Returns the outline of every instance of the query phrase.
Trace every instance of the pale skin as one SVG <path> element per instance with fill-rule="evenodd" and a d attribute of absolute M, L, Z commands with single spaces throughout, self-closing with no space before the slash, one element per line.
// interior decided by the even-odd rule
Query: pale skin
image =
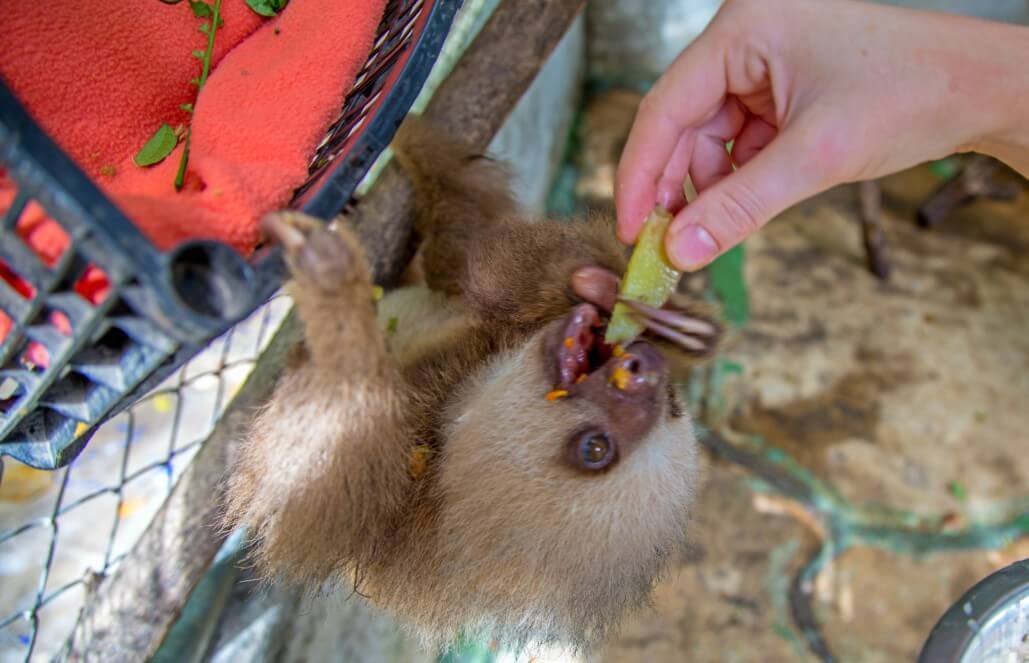
<path fill-rule="evenodd" d="M 666 237 L 667 256 L 682 271 L 695 271 L 745 239 L 790 206 L 838 184 L 877 178 L 958 152 L 975 151 L 997 158 L 1029 177 L 1029 27 L 846 0 L 727 0 L 706 31 L 687 47 L 643 99 L 618 168 L 615 192 L 620 240 L 633 244 L 648 213 L 658 204 L 677 214 Z M 686 206 L 681 185 L 689 174 L 700 195 Z M 724 147 L 734 140 L 731 154 Z"/>

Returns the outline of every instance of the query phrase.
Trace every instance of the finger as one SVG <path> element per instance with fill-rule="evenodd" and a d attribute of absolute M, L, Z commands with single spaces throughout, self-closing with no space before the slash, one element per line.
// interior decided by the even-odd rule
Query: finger
<path fill-rule="evenodd" d="M 666 236 L 666 249 L 673 264 L 685 271 L 693 271 L 704 266 L 720 254 L 739 243 L 781 211 L 824 188 L 822 174 L 804 165 L 805 141 L 799 131 L 781 133 L 745 165 L 701 193 L 696 200 L 681 211 L 673 221 Z"/>
<path fill-rule="evenodd" d="M 775 126 L 755 115 L 749 115 L 746 120 L 734 143 L 732 151 L 732 159 L 738 168 L 749 162 L 753 157 L 776 137 L 778 130 Z"/>
<path fill-rule="evenodd" d="M 663 175 L 657 186 L 657 203 L 673 214 L 677 213 L 686 203 L 683 187 L 683 183 L 687 175 L 697 133 L 688 130 L 682 136 L 671 157 Z"/>
<path fill-rule="evenodd" d="M 732 172 L 732 162 L 725 145 L 736 136 L 744 125 L 746 114 L 739 102 L 734 98 L 730 97 L 715 116 L 700 128 L 689 171 L 695 187 L 701 192 Z"/>
<path fill-rule="evenodd" d="M 718 110 L 726 93 L 724 57 L 720 41 L 704 33 L 683 51 L 669 69 L 658 81 L 641 103 L 617 170 L 615 192 L 619 237 L 626 243 L 634 242 L 642 224 L 657 202 L 657 184 L 664 174 L 683 135 L 702 124 Z M 676 170 L 682 170 L 682 164 L 676 163 Z"/>

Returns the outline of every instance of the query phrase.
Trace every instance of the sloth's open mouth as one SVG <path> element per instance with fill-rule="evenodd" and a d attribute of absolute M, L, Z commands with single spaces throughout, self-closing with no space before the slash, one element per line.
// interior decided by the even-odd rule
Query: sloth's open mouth
<path fill-rule="evenodd" d="M 665 367 L 664 356 L 647 341 L 636 341 L 626 348 L 607 344 L 604 340 L 607 321 L 592 304 L 585 303 L 575 307 L 565 319 L 548 341 L 547 356 L 555 368 L 555 389 L 567 390 L 601 373 L 603 378 L 620 390 L 630 392 L 643 388 L 653 388 L 659 382 Z"/>
<path fill-rule="evenodd" d="M 613 355 L 614 347 L 604 342 L 603 337 L 606 327 L 606 320 L 601 318 L 597 309 L 592 304 L 583 304 L 576 307 L 566 319 L 562 329 L 560 344 L 556 349 L 559 386 L 566 388 L 583 380 L 592 372 L 603 365 Z"/>

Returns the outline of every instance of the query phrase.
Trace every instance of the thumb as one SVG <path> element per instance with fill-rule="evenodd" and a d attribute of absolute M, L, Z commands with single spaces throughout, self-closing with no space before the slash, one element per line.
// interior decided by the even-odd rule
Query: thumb
<path fill-rule="evenodd" d="M 790 206 L 826 188 L 824 175 L 816 170 L 806 156 L 805 142 L 797 131 L 781 133 L 743 166 L 702 191 L 694 201 L 681 210 L 672 223 L 666 236 L 666 251 L 672 263 L 681 271 L 694 271 L 700 269 L 766 224 L 770 219 Z"/>

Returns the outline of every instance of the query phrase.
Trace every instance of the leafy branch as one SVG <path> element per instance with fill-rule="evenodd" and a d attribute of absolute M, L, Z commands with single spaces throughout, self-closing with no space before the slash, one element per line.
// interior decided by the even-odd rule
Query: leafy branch
<path fill-rule="evenodd" d="M 195 50 L 192 55 L 202 61 L 202 69 L 200 77 L 191 81 L 197 88 L 197 95 L 201 91 L 207 80 L 210 71 L 211 61 L 217 29 L 223 24 L 220 14 L 221 0 L 215 0 L 213 7 L 202 0 L 189 0 L 191 8 L 195 16 L 199 18 L 210 17 L 210 20 L 201 24 L 200 31 L 207 35 L 207 45 L 204 51 Z M 176 190 L 182 189 L 190 151 L 191 127 L 186 130 L 184 138 L 184 147 L 174 183 Z M 192 114 L 195 108 L 195 104 L 184 104 L 181 108 Z"/>
<path fill-rule="evenodd" d="M 164 160 L 174 149 L 180 140 L 185 144 L 174 182 L 177 191 L 182 189 L 189 159 L 191 135 L 191 126 L 173 129 L 165 122 L 139 151 L 134 158 L 135 163 L 141 167 L 151 166 Z M 197 87 L 197 97 L 208 79 L 217 31 L 224 23 L 220 14 L 221 0 L 214 0 L 213 5 L 201 0 L 189 0 L 189 5 L 195 17 L 209 19 L 200 24 L 199 31 L 207 36 L 207 44 L 205 50 L 194 50 L 191 55 L 201 61 L 201 71 L 200 76 L 189 81 Z M 246 0 L 249 7 L 260 15 L 268 17 L 275 16 L 285 8 L 289 0 Z M 181 104 L 180 109 L 192 114 L 194 113 L 196 100 L 192 103 Z M 160 0 L 166 4 L 178 4 L 182 0 Z"/>
<path fill-rule="evenodd" d="M 289 0 L 246 0 L 247 5 L 256 13 L 262 16 L 269 17 L 275 16 L 283 10 L 287 4 Z"/>

